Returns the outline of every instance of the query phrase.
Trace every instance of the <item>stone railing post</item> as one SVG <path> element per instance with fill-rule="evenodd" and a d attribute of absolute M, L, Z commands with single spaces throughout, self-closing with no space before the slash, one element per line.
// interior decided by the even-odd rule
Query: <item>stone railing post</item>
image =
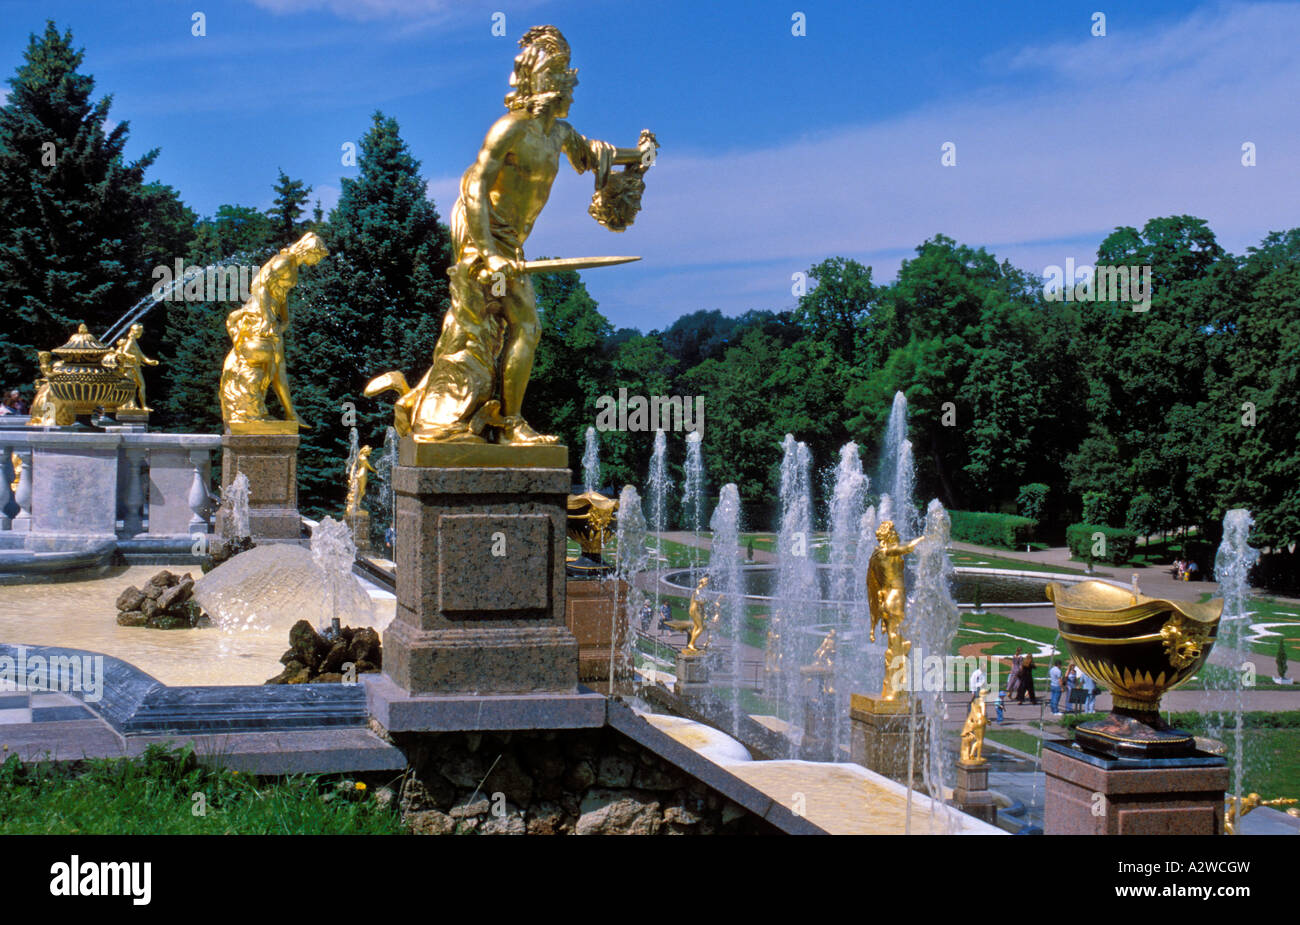
<path fill-rule="evenodd" d="M 189 533 L 205 534 L 210 532 L 210 519 L 213 508 L 210 484 L 211 476 L 211 462 L 210 451 L 206 449 L 195 449 L 188 452 L 193 468 L 192 482 L 187 503 L 192 514 L 189 524 Z"/>

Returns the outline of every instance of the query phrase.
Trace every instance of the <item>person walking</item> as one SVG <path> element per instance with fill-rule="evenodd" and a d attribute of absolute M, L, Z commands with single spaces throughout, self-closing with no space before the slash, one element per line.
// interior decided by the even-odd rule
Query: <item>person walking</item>
<path fill-rule="evenodd" d="M 1024 658 L 1021 647 L 1017 647 L 1011 661 L 1011 668 L 1007 686 L 1007 697 L 1016 697 L 1016 704 L 1023 704 L 1024 700 L 1023 677 L 1023 664 Z"/>
<path fill-rule="evenodd" d="M 1072 714 L 1075 710 L 1073 703 L 1073 693 L 1077 683 L 1077 670 L 1073 660 L 1070 660 L 1066 666 L 1063 678 L 1063 694 L 1064 712 Z"/>
<path fill-rule="evenodd" d="M 1083 687 L 1086 697 L 1084 708 L 1084 713 L 1093 713 L 1095 709 L 1096 689 L 1096 682 L 1089 674 L 1082 674 Z"/>
<path fill-rule="evenodd" d="M 1054 715 L 1060 715 L 1061 712 L 1059 708 L 1062 690 L 1062 673 L 1060 660 L 1056 659 L 1049 672 L 1050 712 Z"/>
<path fill-rule="evenodd" d="M 1027 653 L 1022 664 L 1021 681 L 1021 694 L 1027 693 L 1030 701 L 1031 705 L 1037 705 L 1036 689 L 1034 684 L 1033 671 L 1035 667 L 1032 653 Z"/>

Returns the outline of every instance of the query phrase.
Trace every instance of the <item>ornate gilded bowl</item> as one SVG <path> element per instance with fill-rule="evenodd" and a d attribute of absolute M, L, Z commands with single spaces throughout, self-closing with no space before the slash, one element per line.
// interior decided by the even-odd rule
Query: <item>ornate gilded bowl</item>
<path fill-rule="evenodd" d="M 1060 632 L 1080 669 L 1111 691 L 1114 700 L 1110 723 L 1084 723 L 1077 730 L 1081 744 L 1102 745 L 1111 754 L 1167 754 L 1195 748 L 1191 735 L 1170 728 L 1158 716 L 1161 696 L 1190 678 L 1206 661 L 1216 637 L 1223 606 L 1222 599 L 1201 603 L 1152 598 L 1102 581 L 1088 580 L 1072 586 L 1050 583 L 1045 591 L 1055 606 Z"/>
<path fill-rule="evenodd" d="M 570 496 L 567 500 L 567 536 L 579 544 L 582 554 L 579 559 L 566 563 L 570 572 L 579 571 L 585 573 L 606 572 L 611 568 L 603 563 L 603 548 L 608 534 L 613 528 L 618 502 L 594 491 Z"/>
<path fill-rule="evenodd" d="M 112 356 L 111 350 L 100 342 L 90 333 L 84 323 L 66 344 L 51 351 L 58 359 L 54 364 L 48 377 L 52 395 L 75 415 L 89 415 L 99 407 L 111 411 L 134 398 L 134 384 L 124 377 L 120 369 L 104 361 Z"/>

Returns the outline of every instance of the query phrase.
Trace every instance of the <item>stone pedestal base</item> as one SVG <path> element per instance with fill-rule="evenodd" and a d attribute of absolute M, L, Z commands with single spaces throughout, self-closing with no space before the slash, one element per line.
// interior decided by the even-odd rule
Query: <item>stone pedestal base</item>
<path fill-rule="evenodd" d="M 348 523 L 351 529 L 356 550 L 360 554 L 368 554 L 371 550 L 371 544 L 370 540 L 371 534 L 371 516 L 369 511 L 362 509 L 353 514 L 345 514 L 343 519 Z"/>
<path fill-rule="evenodd" d="M 578 643 L 565 625 L 565 502 L 570 484 L 570 470 L 551 468 L 442 468 L 400 465 L 392 470 L 396 497 L 397 613 L 383 637 L 385 674 L 410 694 L 573 692 L 578 686 Z"/>
<path fill-rule="evenodd" d="M 579 648 L 579 679 L 584 682 L 608 681 L 612 630 L 616 637 L 615 658 L 621 657 L 617 643 L 624 641 L 629 631 L 625 611 L 629 590 L 628 584 L 620 579 L 604 580 L 581 580 L 569 579 L 566 584 L 565 623 L 577 640 Z M 616 677 L 630 677 L 631 667 L 625 652 L 616 671 Z M 625 612 L 616 613 L 616 600 L 618 609 Z"/>
<path fill-rule="evenodd" d="M 964 765 L 959 762 L 955 767 L 956 773 L 956 785 L 954 789 L 953 800 L 956 806 L 964 812 L 991 824 L 995 821 L 997 810 L 992 794 L 988 789 L 988 764 Z"/>
<path fill-rule="evenodd" d="M 673 691 L 680 696 L 703 693 L 711 688 L 708 682 L 707 652 L 702 651 L 694 653 L 679 652 L 676 661 L 676 681 Z"/>
<path fill-rule="evenodd" d="M 855 763 L 907 785 L 909 742 L 915 736 L 913 775 L 913 787 L 921 791 L 921 767 L 928 749 L 924 718 L 918 705 L 916 711 L 914 732 L 911 727 L 912 722 L 910 701 L 904 699 L 889 701 L 866 695 L 853 694 L 851 698 L 851 760 Z"/>
<path fill-rule="evenodd" d="M 298 435 L 251 434 L 227 434 L 222 437 L 223 454 L 221 486 L 224 491 L 239 473 L 244 473 L 249 483 L 250 530 L 254 539 L 298 539 L 301 533 L 301 521 L 297 506 L 296 457 L 300 439 Z M 224 522 L 218 522 L 216 531 L 224 538 L 230 535 Z"/>
<path fill-rule="evenodd" d="M 1229 771 L 1223 758 L 1205 755 L 1195 757 L 1136 760 L 1102 758 L 1070 746 L 1068 742 L 1046 742 L 1041 756 L 1046 777 L 1044 816 L 1045 834 L 1132 835 L 1217 835 L 1223 832 L 1225 792 L 1229 782 Z"/>

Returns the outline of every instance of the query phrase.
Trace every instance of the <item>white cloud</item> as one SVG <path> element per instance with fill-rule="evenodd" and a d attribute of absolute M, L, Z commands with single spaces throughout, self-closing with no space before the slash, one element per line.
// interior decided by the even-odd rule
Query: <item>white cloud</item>
<path fill-rule="evenodd" d="M 937 232 L 990 250 L 1035 273 L 1068 257 L 1090 262 L 1101 239 L 1116 225 L 1141 225 L 1154 216 L 1188 213 L 1206 219 L 1224 246 L 1239 253 L 1271 231 L 1300 224 L 1290 192 L 1300 171 L 1300 63 L 1293 39 L 1300 31 L 1300 6 L 1268 5 L 1211 7 L 1170 24 L 1133 35 L 1111 24 L 1110 36 L 989 57 L 989 70 L 1002 89 L 969 88 L 956 102 L 931 106 L 886 121 L 852 126 L 767 149 L 718 156 L 675 153 L 670 136 L 647 180 L 644 213 L 617 243 L 585 214 L 591 179 L 562 174 L 529 244 L 529 254 L 641 253 L 638 284 L 619 283 L 617 270 L 586 274 L 588 287 L 617 323 L 652 328 L 697 308 L 781 307 L 791 305 L 789 274 L 833 254 L 873 262 L 878 279 L 893 275 L 900 256 Z M 940 145 L 947 140 L 957 143 L 957 167 L 940 167 Z M 1241 166 L 1241 145 L 1249 140 L 1258 146 L 1258 167 Z M 581 132 L 599 134 L 576 105 L 572 119 Z"/>

